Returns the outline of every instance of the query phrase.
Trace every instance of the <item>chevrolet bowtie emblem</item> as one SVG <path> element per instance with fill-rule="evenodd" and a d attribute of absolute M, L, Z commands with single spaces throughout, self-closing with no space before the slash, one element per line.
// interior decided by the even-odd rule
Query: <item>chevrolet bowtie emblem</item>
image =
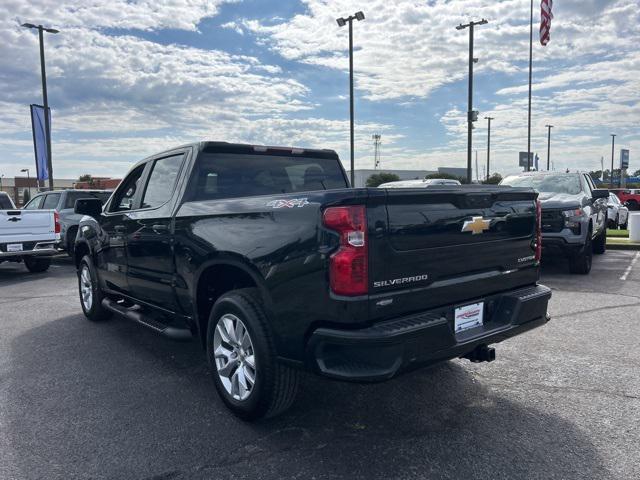
<path fill-rule="evenodd" d="M 473 235 L 480 234 L 484 231 L 489 229 L 490 227 L 491 220 L 485 220 L 481 216 L 477 217 L 472 217 L 472 220 L 468 220 L 464 222 L 461 232 L 472 232 Z"/>

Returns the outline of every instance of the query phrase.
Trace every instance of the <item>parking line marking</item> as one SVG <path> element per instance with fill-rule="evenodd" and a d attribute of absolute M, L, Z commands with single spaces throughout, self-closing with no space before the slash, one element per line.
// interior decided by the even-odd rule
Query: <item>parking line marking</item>
<path fill-rule="evenodd" d="M 623 274 L 620 278 L 620 280 L 625 281 L 631 272 L 632 269 L 634 265 L 638 260 L 640 257 L 640 252 L 636 252 L 636 254 L 629 265 L 628 266 Z"/>

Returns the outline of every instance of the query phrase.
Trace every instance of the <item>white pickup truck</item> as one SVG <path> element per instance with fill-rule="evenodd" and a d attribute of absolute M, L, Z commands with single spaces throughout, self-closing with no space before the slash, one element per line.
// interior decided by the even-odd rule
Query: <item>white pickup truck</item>
<path fill-rule="evenodd" d="M 58 253 L 56 245 L 60 240 L 60 225 L 57 212 L 50 210 L 18 210 L 11 199 L 6 193 L 0 191 L 0 263 L 8 261 L 17 262 L 23 262 L 30 272 L 44 272 L 49 268 L 52 256 Z"/>

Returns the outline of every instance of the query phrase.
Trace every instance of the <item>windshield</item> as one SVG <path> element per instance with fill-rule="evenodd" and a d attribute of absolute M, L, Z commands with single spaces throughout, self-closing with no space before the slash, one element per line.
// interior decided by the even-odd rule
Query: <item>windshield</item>
<path fill-rule="evenodd" d="M 578 175 L 528 175 L 524 176 L 511 176 L 504 179 L 500 185 L 507 185 L 515 187 L 530 187 L 544 193 L 559 193 L 575 195 L 582 191 Z"/>

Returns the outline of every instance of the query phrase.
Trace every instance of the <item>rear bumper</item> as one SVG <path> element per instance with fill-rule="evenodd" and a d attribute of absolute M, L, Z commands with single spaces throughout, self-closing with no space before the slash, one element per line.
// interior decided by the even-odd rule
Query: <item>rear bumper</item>
<path fill-rule="evenodd" d="M 17 260 L 24 257 L 31 256 L 52 256 L 61 253 L 57 247 L 57 239 L 56 241 L 38 242 L 26 249 L 21 251 L 14 251 L 8 252 L 5 244 L 0 249 L 0 260 Z"/>
<path fill-rule="evenodd" d="M 311 368 L 323 375 L 343 380 L 358 381 L 379 381 L 388 379 L 403 371 L 468 354 L 479 346 L 493 344 L 543 325 L 548 321 L 547 307 L 552 291 L 542 284 L 479 299 L 485 303 L 484 325 L 456 334 L 453 327 L 453 314 L 455 306 L 450 306 L 380 323 L 364 329 L 350 330 L 319 328 L 313 332 L 307 346 L 307 362 Z"/>

